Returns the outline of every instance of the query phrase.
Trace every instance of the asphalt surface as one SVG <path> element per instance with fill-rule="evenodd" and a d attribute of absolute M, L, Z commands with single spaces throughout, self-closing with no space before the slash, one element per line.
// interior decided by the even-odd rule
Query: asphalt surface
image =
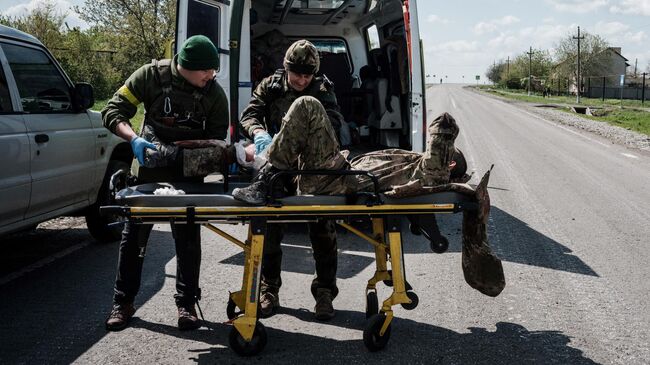
<path fill-rule="evenodd" d="M 439 255 L 430 252 L 428 242 L 405 231 L 405 254 L 407 277 L 420 298 L 420 304 L 413 312 L 396 307 L 391 338 L 385 350 L 370 354 L 363 345 L 362 332 L 365 322 L 364 284 L 374 271 L 374 258 L 371 246 L 350 234 L 339 234 L 339 294 L 334 303 L 338 314 L 331 322 L 317 322 L 312 315 L 314 301 L 308 290 L 313 274 L 313 258 L 303 226 L 292 227 L 284 241 L 283 286 L 280 293 L 283 308 L 277 316 L 262 320 L 268 331 L 268 344 L 262 353 L 250 359 L 240 358 L 229 349 L 225 309 L 228 292 L 239 289 L 244 254 L 236 247 L 204 229 L 201 285 L 203 289 L 202 307 L 208 326 L 193 332 L 178 332 L 174 302 L 175 258 L 169 226 L 157 226 L 151 237 L 134 322 L 123 332 L 107 333 L 102 324 L 110 308 L 117 257 L 117 244 L 85 246 L 0 285 L 0 364 L 77 363 L 81 364 L 306 363 L 541 364 L 646 364 L 650 356 L 650 267 L 649 263 L 650 225 L 650 155 L 616 145 L 602 138 L 552 123 L 504 102 L 451 85 L 435 85 L 428 90 L 427 108 L 430 120 L 443 111 L 449 111 L 460 123 L 461 133 L 457 142 L 478 177 L 495 163 L 490 186 L 492 205 L 489 228 L 490 244 L 503 261 L 508 285 L 498 298 L 489 298 L 470 288 L 463 280 L 460 262 L 460 215 L 442 215 L 438 221 L 451 242 L 449 252 Z M 226 231 L 243 239 L 246 226 L 224 226 Z M 390 295 L 387 288 L 379 286 L 380 301 Z"/>

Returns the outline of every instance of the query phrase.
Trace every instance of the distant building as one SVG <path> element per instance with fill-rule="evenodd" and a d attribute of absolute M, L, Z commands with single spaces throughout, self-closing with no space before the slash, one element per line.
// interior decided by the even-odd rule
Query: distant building
<path fill-rule="evenodd" d="M 591 68 L 588 70 L 583 69 L 582 75 L 583 79 L 583 91 L 589 82 L 586 78 L 591 78 L 592 83 L 602 83 L 602 77 L 605 77 L 605 85 L 608 87 L 619 87 L 620 75 L 625 75 L 627 69 L 630 65 L 627 59 L 621 53 L 621 47 L 608 47 L 608 48 L 593 56 L 588 61 Z M 566 60 L 555 65 L 551 74 L 552 78 L 557 78 L 558 70 L 568 62 L 573 63 L 575 68 L 575 60 Z M 570 93 L 576 94 L 576 82 L 575 77 L 571 77 L 569 81 L 569 85 L 568 89 Z M 583 62 L 583 67 L 586 65 Z M 564 91 L 568 90 L 565 87 Z M 598 81 L 595 80 L 597 77 Z"/>

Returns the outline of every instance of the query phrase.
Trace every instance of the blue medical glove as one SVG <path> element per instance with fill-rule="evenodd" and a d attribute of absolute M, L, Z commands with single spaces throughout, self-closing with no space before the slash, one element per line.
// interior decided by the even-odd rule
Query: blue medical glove
<path fill-rule="evenodd" d="M 144 161 L 145 149 L 147 148 L 151 149 L 156 150 L 156 146 L 152 143 L 140 137 L 136 137 L 130 142 L 133 152 L 141 166 L 144 165 Z"/>
<path fill-rule="evenodd" d="M 255 134 L 254 138 L 255 150 L 255 154 L 258 155 L 263 151 L 270 145 L 272 141 L 272 137 L 265 131 L 264 131 L 256 134 Z"/>

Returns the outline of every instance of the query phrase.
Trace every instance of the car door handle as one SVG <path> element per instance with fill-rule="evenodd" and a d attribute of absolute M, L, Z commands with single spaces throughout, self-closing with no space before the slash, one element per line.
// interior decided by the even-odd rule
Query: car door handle
<path fill-rule="evenodd" d="M 45 143 L 49 141 L 49 136 L 46 134 L 36 134 L 34 138 L 36 143 L 41 144 L 41 143 Z"/>

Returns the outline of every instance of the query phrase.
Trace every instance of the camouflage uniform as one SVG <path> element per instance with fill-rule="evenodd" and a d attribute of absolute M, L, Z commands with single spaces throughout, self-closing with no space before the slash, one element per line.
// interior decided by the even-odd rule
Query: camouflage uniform
<path fill-rule="evenodd" d="M 285 69 L 292 69 L 297 68 L 296 72 L 307 74 L 315 74 L 318 70 L 319 61 L 317 52 L 304 52 L 305 48 L 298 46 L 302 41 L 297 41 L 289 48 L 284 59 L 285 68 L 276 71 L 274 75 L 267 77 L 257 86 L 248 105 L 243 112 L 240 121 L 243 134 L 250 139 L 256 129 L 263 129 L 273 136 L 279 132 L 287 119 L 293 120 L 297 106 L 303 98 L 308 97 L 311 103 L 322 110 L 322 121 L 330 130 L 329 138 L 336 141 L 337 132 L 343 119 L 340 113 L 333 87 L 325 76 L 319 77 L 315 76 L 311 82 L 303 91 L 299 92 L 289 86 Z M 337 259 L 337 246 L 335 224 L 329 220 L 324 220 L 309 224 L 310 237 L 316 263 L 316 274 L 311 287 L 312 294 L 316 297 L 316 293 L 319 288 L 329 289 L 334 297 L 339 292 L 336 283 Z M 283 227 L 279 225 L 271 225 L 267 231 L 262 269 L 262 291 L 277 294 L 281 285 L 281 265 L 282 253 L 280 244 L 283 237 Z M 296 160 L 282 167 L 286 168 L 299 168 Z M 313 66 L 301 70 L 302 65 Z M 298 118 L 311 113 L 299 114 Z M 337 168 L 344 166 L 331 166 Z"/>
<path fill-rule="evenodd" d="M 460 131 L 452 115 L 444 113 L 432 122 L 428 129 L 429 139 L 425 153 L 418 153 L 395 149 L 383 150 L 360 155 L 347 164 L 344 153 L 340 152 L 324 110 L 312 97 L 301 97 L 295 102 L 284 120 L 283 127 L 269 147 L 268 162 L 281 170 L 292 168 L 296 164 L 300 170 L 320 169 L 333 170 L 343 169 L 366 170 L 378 177 L 380 190 L 395 197 L 417 195 L 430 192 L 453 191 L 470 196 L 479 203 L 479 211 L 466 211 L 463 216 L 462 267 L 466 282 L 472 287 L 489 296 L 497 296 L 505 286 L 505 279 L 501 262 L 492 252 L 487 240 L 487 222 L 490 206 L 487 188 L 489 172 L 481 179 L 479 186 L 475 189 L 466 184 L 450 183 L 450 172 L 448 167 L 454 152 L 454 141 Z M 298 194 L 344 194 L 372 189 L 372 182 L 365 176 L 354 177 L 346 176 L 304 176 L 298 182 Z"/>
<path fill-rule="evenodd" d="M 136 113 L 138 104 L 144 103 L 146 118 L 140 135 L 161 149 L 147 152 L 145 166 L 140 166 L 135 158 L 132 169 L 139 183 L 166 181 L 202 181 L 205 174 L 183 173 L 187 166 L 179 156 L 192 155 L 191 151 L 187 153 L 173 145 L 174 140 L 225 139 L 228 126 L 228 107 L 225 93 L 215 80 L 202 89 L 192 86 L 177 72 L 177 56 L 172 60 L 154 61 L 135 71 L 102 110 L 104 126 L 114 133 L 118 122 L 128 122 Z M 176 292 L 175 299 L 178 306 L 191 307 L 200 296 L 200 290 L 198 286 L 201 256 L 200 237 L 200 225 L 171 225 L 175 240 L 177 257 Z M 114 291 L 114 303 L 122 305 L 132 303 L 139 289 L 143 260 L 139 255 L 141 247 L 145 246 L 153 226 L 145 225 L 127 224 L 124 229 L 119 251 L 118 271 Z M 166 107 L 166 95 L 170 101 Z"/>

